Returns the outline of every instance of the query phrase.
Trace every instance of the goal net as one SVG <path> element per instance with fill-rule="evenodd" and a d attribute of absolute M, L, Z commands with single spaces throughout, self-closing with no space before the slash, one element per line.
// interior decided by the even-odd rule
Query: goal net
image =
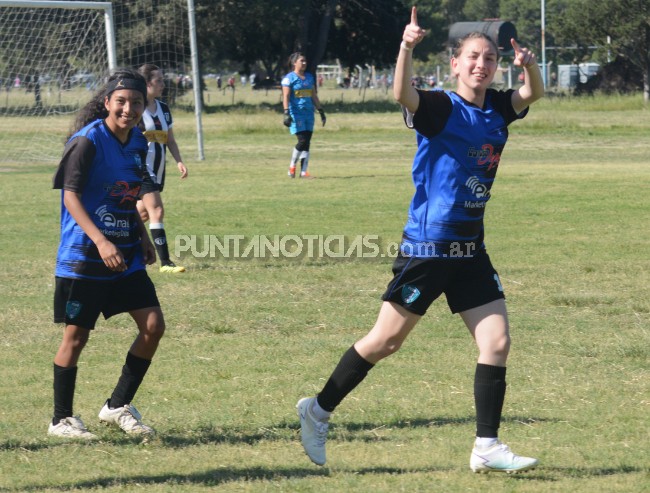
<path fill-rule="evenodd" d="M 112 65 L 135 67 L 150 62 L 161 67 L 166 75 L 166 91 L 163 97 L 171 104 L 193 104 L 188 92 L 191 88 L 190 48 L 186 0 L 117 0 L 112 2 L 112 18 L 107 37 L 108 2 L 17 1 L 0 0 L 0 163 L 33 163 L 60 160 L 64 142 L 74 118 L 73 114 L 86 104 L 103 81 Z M 108 61 L 112 25 L 115 41 L 114 53 Z"/>

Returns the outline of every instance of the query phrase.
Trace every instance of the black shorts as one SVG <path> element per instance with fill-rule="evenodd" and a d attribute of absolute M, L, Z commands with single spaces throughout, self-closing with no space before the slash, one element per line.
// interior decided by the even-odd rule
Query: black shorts
<path fill-rule="evenodd" d="M 424 315 L 429 307 L 443 292 L 446 296 L 448 305 L 452 313 L 459 313 L 505 297 L 498 275 L 491 263 L 488 255 L 483 249 L 473 257 L 453 259 L 406 257 L 399 253 L 393 265 L 394 276 L 382 297 L 383 301 L 391 301 L 418 315 Z"/>
<path fill-rule="evenodd" d="M 55 278 L 54 310 L 54 322 L 83 327 L 89 330 L 93 329 L 100 313 L 107 319 L 114 315 L 139 309 L 160 306 L 153 283 L 147 274 L 146 270 L 139 270 L 131 274 L 113 281 L 95 281 L 83 279 Z"/>
<path fill-rule="evenodd" d="M 144 176 L 140 191 L 140 198 L 145 194 L 157 191 L 161 193 L 164 187 L 164 183 L 157 183 L 146 171 Z"/>

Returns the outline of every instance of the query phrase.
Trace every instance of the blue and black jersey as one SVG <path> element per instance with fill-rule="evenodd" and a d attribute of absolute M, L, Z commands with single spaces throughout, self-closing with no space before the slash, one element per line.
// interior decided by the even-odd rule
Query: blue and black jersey
<path fill-rule="evenodd" d="M 132 130 L 126 143 L 122 144 L 102 120 L 96 120 L 73 135 L 66 144 L 63 156 L 53 180 L 53 188 L 61 190 L 61 238 L 57 256 L 55 275 L 59 277 L 95 280 L 113 280 L 145 268 L 142 252 L 136 205 L 143 179 L 147 149 L 147 141 L 140 130 L 136 128 Z M 88 214 L 100 231 L 121 250 L 128 268 L 125 272 L 113 272 L 105 266 L 95 245 L 71 216 L 63 203 L 63 194 L 65 190 L 81 194 L 81 201 Z"/>
<path fill-rule="evenodd" d="M 483 217 L 502 153 L 508 137 L 508 125 L 517 119 L 525 116 L 527 110 L 517 116 L 511 104 L 512 90 L 500 91 L 489 89 L 486 93 L 484 107 L 480 108 L 468 102 L 453 91 L 419 91 L 420 101 L 416 114 L 405 114 L 407 126 L 416 130 L 418 148 L 413 162 L 412 173 L 415 191 L 410 207 L 401 247 L 404 254 L 417 257 L 435 257 L 448 258 L 456 256 L 471 256 L 483 248 Z"/>

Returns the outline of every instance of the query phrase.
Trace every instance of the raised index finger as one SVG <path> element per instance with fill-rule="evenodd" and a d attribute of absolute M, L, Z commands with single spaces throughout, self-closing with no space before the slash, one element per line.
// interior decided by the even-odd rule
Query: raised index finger
<path fill-rule="evenodd" d="M 511 38 L 511 44 L 516 54 L 517 53 L 521 51 L 519 46 L 515 39 L 513 38 Z"/>
<path fill-rule="evenodd" d="M 417 16 L 417 11 L 415 5 L 413 8 L 412 6 L 411 19 L 411 24 L 416 25 L 417 27 L 418 23 Z"/>

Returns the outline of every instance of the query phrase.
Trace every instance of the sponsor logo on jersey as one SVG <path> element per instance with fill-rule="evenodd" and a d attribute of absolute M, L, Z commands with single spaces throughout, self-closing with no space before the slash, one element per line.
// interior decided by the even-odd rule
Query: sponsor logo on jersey
<path fill-rule="evenodd" d="M 152 142 L 160 144 L 167 144 L 168 140 L 168 132 L 163 130 L 148 130 L 143 133 L 148 142 Z"/>
<path fill-rule="evenodd" d="M 121 197 L 120 205 L 126 202 L 133 202 L 137 201 L 141 186 L 139 185 L 135 187 L 131 188 L 128 182 L 123 181 L 119 181 L 114 184 L 110 192 L 110 197 Z M 141 163 L 139 155 L 136 160 Z"/>
<path fill-rule="evenodd" d="M 490 144 L 484 144 L 480 150 L 473 147 L 470 147 L 468 151 L 468 157 L 476 159 L 479 166 L 487 166 L 487 170 L 489 171 L 499 166 L 501 154 L 501 149 L 496 149 Z"/>
<path fill-rule="evenodd" d="M 410 304 L 417 300 L 421 294 L 418 288 L 414 286 L 409 285 L 405 285 L 402 289 L 401 295 L 403 300 L 405 304 Z"/>
<path fill-rule="evenodd" d="M 490 198 L 490 192 L 486 185 L 482 184 L 476 176 L 472 176 L 467 180 L 465 184 L 472 192 L 477 198 Z"/>
<path fill-rule="evenodd" d="M 106 205 L 103 205 L 95 211 L 95 215 L 99 217 L 102 223 L 108 228 L 124 228 L 128 229 L 130 225 L 128 220 L 122 219 L 117 219 L 112 213 L 108 212 Z"/>
<path fill-rule="evenodd" d="M 312 97 L 312 89 L 298 89 L 300 90 L 295 90 L 294 95 L 298 98 L 307 98 Z"/>

